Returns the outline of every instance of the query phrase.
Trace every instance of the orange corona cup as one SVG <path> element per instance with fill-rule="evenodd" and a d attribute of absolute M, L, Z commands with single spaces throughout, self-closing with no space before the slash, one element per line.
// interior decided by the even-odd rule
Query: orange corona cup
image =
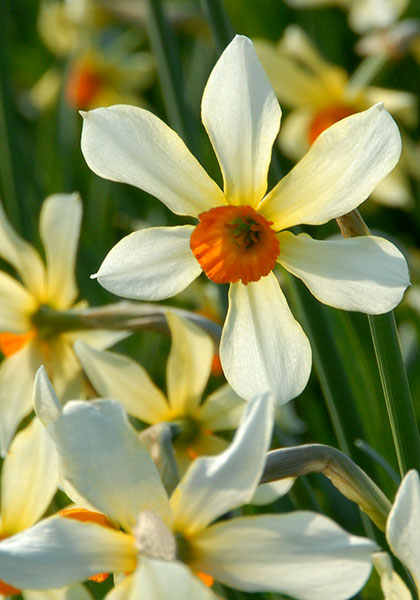
<path fill-rule="evenodd" d="M 250 282 L 258 281 L 261 277 L 268 275 L 275 265 L 280 251 L 280 246 L 275 231 L 271 228 L 272 222 L 268 221 L 250 206 L 236 206 L 228 205 L 214 208 L 199 215 L 199 223 L 194 230 L 191 236 L 190 245 L 193 254 L 208 277 L 216 283 L 234 283 L 240 280 L 246 285 Z"/>
<path fill-rule="evenodd" d="M 348 106 L 344 105 L 331 105 L 316 112 L 310 124 L 308 132 L 308 138 L 309 144 L 312 144 L 322 132 L 335 123 L 346 117 L 347 117 L 355 113 L 355 110 Z"/>

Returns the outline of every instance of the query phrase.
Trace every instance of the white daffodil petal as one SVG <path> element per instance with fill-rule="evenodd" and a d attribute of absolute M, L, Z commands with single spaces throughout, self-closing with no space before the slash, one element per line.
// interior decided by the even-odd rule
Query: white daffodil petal
<path fill-rule="evenodd" d="M 386 535 L 389 544 L 392 551 L 409 570 L 416 584 L 418 592 L 420 593 L 420 483 L 418 471 L 410 470 L 405 476 L 397 493 L 394 503 L 387 520 Z"/>
<path fill-rule="evenodd" d="M 284 120 L 281 128 L 278 141 L 281 151 L 287 156 L 295 161 L 299 160 L 307 151 L 310 146 L 309 139 L 309 128 L 314 115 L 312 110 L 302 108 L 291 112 L 287 116 Z"/>
<path fill-rule="evenodd" d="M 36 301 L 21 284 L 8 274 L 0 272 L 0 333 L 6 332 L 21 333 L 25 333 L 29 330 L 31 326 L 29 317 L 31 313 L 35 312 L 37 305 Z"/>
<path fill-rule="evenodd" d="M 171 333 L 171 347 L 167 365 L 167 388 L 168 398 L 174 415 L 185 416 L 192 413 L 199 403 L 210 374 L 211 366 L 214 350 L 212 339 L 199 327 L 170 311 L 166 311 L 166 317 Z"/>
<path fill-rule="evenodd" d="M 24 600 L 92 600 L 92 596 L 82 584 L 73 584 L 73 585 L 57 589 L 45 590 L 26 590 L 22 593 Z"/>
<path fill-rule="evenodd" d="M 275 187 L 265 198 L 258 210 L 268 219 L 273 222 L 274 229 L 279 230 L 298 224 L 321 224 L 350 212 L 366 199 L 379 181 L 389 173 L 398 161 L 401 150 L 401 140 L 397 125 L 382 105 L 378 104 L 365 111 L 343 119 L 330 127 L 320 134 L 307 153 L 291 171 Z"/>
<path fill-rule="evenodd" d="M 36 296 L 40 301 L 44 300 L 45 273 L 45 268 L 37 251 L 27 242 L 16 233 L 8 221 L 1 203 L 0 206 L 0 256 L 10 263 L 15 268 L 28 290 Z"/>
<path fill-rule="evenodd" d="M 205 429 L 213 431 L 223 431 L 236 428 L 239 422 L 246 404 L 244 400 L 238 396 L 227 383 L 208 396 L 199 409 L 200 421 Z"/>
<path fill-rule="evenodd" d="M 384 595 L 384 600 L 412 600 L 412 596 L 407 587 L 401 578 L 393 569 L 391 558 L 387 552 L 379 552 L 372 555 L 372 557 L 374 566 L 380 577 L 382 591 Z"/>
<path fill-rule="evenodd" d="M 239 518 L 213 525 L 190 540 L 192 557 L 191 568 L 212 575 L 219 581 L 231 587 L 249 592 L 256 591 L 277 591 L 301 600 L 344 600 L 351 597 L 363 586 L 371 571 L 371 553 L 379 548 L 370 540 L 350 535 L 329 519 L 315 513 L 301 511 L 283 515 L 263 515 Z"/>
<path fill-rule="evenodd" d="M 107 572 L 129 572 L 136 566 L 136 549 L 132 536 L 95 523 L 83 522 L 67 518 L 53 517 L 42 521 L 31 528 L 0 542 L 0 579 L 19 589 L 45 589 L 56 588 L 73 583 L 80 582 L 96 574 Z"/>
<path fill-rule="evenodd" d="M 32 404 L 33 386 L 35 375 L 37 370 L 42 363 L 42 358 L 35 344 L 30 340 L 18 351 L 3 361 L 0 367 L 0 449 L 3 457 L 20 422 L 32 409 Z"/>
<path fill-rule="evenodd" d="M 380 314 L 392 310 L 401 300 L 405 290 L 410 283 L 406 260 L 396 246 L 383 238 L 373 236 L 321 241 L 315 240 L 304 234 L 296 236 L 289 232 L 278 234 L 281 250 L 278 260 L 285 268 L 303 281 L 318 300 L 336 308 L 359 311 L 371 314 Z"/>
<path fill-rule="evenodd" d="M 273 408 L 271 398 L 267 396 L 262 396 L 251 401 L 247 407 L 233 441 L 227 450 L 215 457 L 204 457 L 195 459 L 171 497 L 171 505 L 174 515 L 175 529 L 189 535 L 204 528 L 212 521 L 226 512 L 249 501 L 260 479 L 266 455 L 271 439 L 273 420 Z"/>
<path fill-rule="evenodd" d="M 180 226 L 178 227 L 157 227 L 134 232 L 124 238 L 114 246 L 105 258 L 98 272 L 95 276 L 104 288 L 115 294 L 123 297 L 155 301 L 168 298 L 175 295 L 185 289 L 202 271 L 190 248 L 189 241 L 194 226 Z"/>
<path fill-rule="evenodd" d="M 75 194 L 58 194 L 50 196 L 45 200 L 41 210 L 40 219 L 40 233 L 46 253 L 47 267 L 47 292 L 49 305 L 59 310 L 67 309 L 71 306 L 77 295 L 77 287 L 75 277 L 75 261 L 82 214 L 82 204 L 79 195 Z"/>
<path fill-rule="evenodd" d="M 104 178 L 133 185 L 155 196 L 176 214 L 197 216 L 202 212 L 226 203 L 219 187 L 208 175 L 186 146 L 179 136 L 162 121 L 150 112 L 137 107 L 120 105 L 107 108 L 100 108 L 83 114 L 84 119 L 81 143 L 82 151 L 89 167 L 98 175 Z"/>
<path fill-rule="evenodd" d="M 29 425 L 15 436 L 4 461 L 1 478 L 1 534 L 7 536 L 15 534 L 31 526 L 43 515 L 54 495 L 59 482 L 58 467 L 58 457 L 55 448 L 44 427 L 36 417 Z"/>
<path fill-rule="evenodd" d="M 312 361 L 310 344 L 301 327 L 291 313 L 274 273 L 270 273 L 267 277 L 262 278 L 257 282 L 250 283 L 246 286 L 240 283 L 231 285 L 229 296 L 229 308 L 222 335 L 220 353 L 224 373 L 229 383 L 240 396 L 248 400 L 258 394 L 267 391 L 271 392 L 279 404 L 284 404 L 301 393 L 306 385 L 310 374 Z"/>
<path fill-rule="evenodd" d="M 295 478 L 290 477 L 285 479 L 280 480 L 259 485 L 256 490 L 250 502 L 252 504 L 260 506 L 269 504 L 288 493 L 294 484 Z"/>
<path fill-rule="evenodd" d="M 385 0 L 353 0 L 349 5 L 349 23 L 352 29 L 359 33 L 363 33 L 373 29 L 382 29 L 394 24 L 407 5 L 408 0 L 395 0 L 391 1 Z"/>
<path fill-rule="evenodd" d="M 114 345 L 127 337 L 131 334 L 126 331 L 118 331 L 97 329 L 97 330 L 76 331 L 72 332 L 66 332 L 62 335 L 69 341 L 71 345 L 78 341 L 83 342 L 93 348 L 100 350 L 104 350 Z"/>
<path fill-rule="evenodd" d="M 106 600 L 150 600 L 184 600 L 188 599 L 199 600 L 215 600 L 219 598 L 207 587 L 183 564 L 177 561 L 165 561 L 153 559 L 142 556 L 138 567 L 130 578 L 126 578 L 106 596 Z"/>
<path fill-rule="evenodd" d="M 124 406 L 128 413 L 148 423 L 156 423 L 168 417 L 169 407 L 165 397 L 155 385 L 143 368 L 132 359 L 123 355 L 110 352 L 97 350 L 79 342 L 75 344 L 74 349 L 84 370 L 93 386 L 101 397 L 118 399 Z"/>
<path fill-rule="evenodd" d="M 171 520 L 168 499 L 157 470 L 148 453 L 129 424 L 123 408 L 119 403 L 111 400 L 100 400 L 91 402 L 71 401 L 64 406 L 59 418 L 47 427 L 60 455 L 62 474 L 78 492 L 99 510 L 128 530 L 134 526 L 140 512 L 150 506 L 168 524 Z M 36 408 L 42 402 L 37 399 Z"/>
<path fill-rule="evenodd" d="M 214 147 L 223 175 L 225 196 L 230 204 L 255 206 L 263 197 L 267 187 L 267 174 L 271 157 L 272 147 L 280 126 L 281 111 L 277 100 L 265 73 L 257 57 L 251 41 L 243 36 L 236 36 L 222 54 L 211 73 L 203 94 L 202 105 L 202 119 Z"/>

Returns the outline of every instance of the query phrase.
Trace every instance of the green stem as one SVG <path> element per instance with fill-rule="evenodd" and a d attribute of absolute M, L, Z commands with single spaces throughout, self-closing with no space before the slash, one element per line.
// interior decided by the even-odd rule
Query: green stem
<path fill-rule="evenodd" d="M 215 41 L 218 52 L 221 53 L 233 38 L 235 33 L 223 6 L 222 0 L 202 0 L 201 3 L 211 29 L 213 37 Z"/>
<path fill-rule="evenodd" d="M 420 469 L 420 437 L 407 376 L 401 352 L 394 315 L 390 312 L 382 315 L 369 316 L 368 318 L 385 399 L 401 476 L 405 474 L 411 468 Z"/>
<path fill-rule="evenodd" d="M 311 473 L 322 473 L 330 479 L 335 487 L 344 495 L 359 506 L 381 530 L 385 530 L 387 517 L 392 505 L 378 486 L 370 479 L 368 475 L 345 454 L 334 448 L 319 444 L 308 444 L 305 445 L 274 450 L 268 453 L 265 467 L 260 483 L 270 482 L 289 477 L 297 477 Z"/>
<path fill-rule="evenodd" d="M 181 63 L 175 37 L 171 28 L 164 14 L 161 0 L 146 0 L 148 8 L 148 28 L 151 45 L 157 60 L 160 79 L 164 100 L 171 125 L 192 148 L 192 150 L 197 151 L 197 147 L 195 131 L 191 118 L 191 111 L 189 111 L 185 101 L 183 80 L 181 68 Z"/>

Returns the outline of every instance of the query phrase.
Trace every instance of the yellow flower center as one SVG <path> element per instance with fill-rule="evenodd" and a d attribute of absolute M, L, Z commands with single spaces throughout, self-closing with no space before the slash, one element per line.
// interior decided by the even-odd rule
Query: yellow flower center
<path fill-rule="evenodd" d="M 343 105 L 333 105 L 319 110 L 314 116 L 309 126 L 308 137 L 309 144 L 312 144 L 323 131 L 338 121 L 355 113 L 355 110 L 349 106 Z"/>
<path fill-rule="evenodd" d="M 191 236 L 190 245 L 192 252 L 209 279 L 217 283 L 234 283 L 240 280 L 246 285 L 250 282 L 258 281 L 262 277 L 267 275 L 274 267 L 280 251 L 279 243 L 275 231 L 271 228 L 272 222 L 268 221 L 250 206 L 220 206 L 212 209 L 199 215 L 200 222 L 195 228 Z"/>

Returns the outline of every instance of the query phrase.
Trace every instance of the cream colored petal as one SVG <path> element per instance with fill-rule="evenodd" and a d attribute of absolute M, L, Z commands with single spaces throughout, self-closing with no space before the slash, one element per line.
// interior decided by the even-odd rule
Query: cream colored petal
<path fill-rule="evenodd" d="M 66 332 L 63 336 L 72 346 L 75 342 L 80 341 L 90 346 L 99 350 L 104 350 L 111 347 L 120 341 L 126 338 L 131 333 L 124 331 L 118 331 L 97 329 L 97 330 L 76 331 L 72 332 Z"/>
<path fill-rule="evenodd" d="M 265 461 L 265 456 L 271 440 L 273 420 L 273 408 L 271 399 L 266 395 L 252 400 L 247 407 L 233 441 L 227 450 L 215 457 L 199 458 L 195 459 L 171 497 L 171 504 L 174 516 L 174 529 L 188 536 L 202 530 L 215 519 L 230 510 L 248 502 L 252 496 L 260 478 Z"/>
<path fill-rule="evenodd" d="M 6 452 L 11 440 L 22 418 L 29 414 L 32 409 L 32 400 L 34 379 L 36 371 L 42 363 L 42 358 L 37 349 L 34 343 L 30 341 L 23 346 L 20 350 L 4 360 L 0 367 L 0 448 L 2 457 Z"/>
<path fill-rule="evenodd" d="M 134 526 L 140 512 L 147 508 L 152 508 L 165 522 L 170 524 L 171 520 L 168 500 L 157 470 L 144 446 L 140 442 L 136 433 L 129 423 L 123 408 L 119 403 L 111 400 L 101 400 L 88 402 L 71 401 L 66 404 L 57 418 L 56 405 L 44 377 L 42 372 L 37 375 L 35 390 L 35 409 L 41 421 L 45 422 L 48 430 L 57 448 L 61 461 L 61 469 L 63 476 L 87 501 L 128 530 Z"/>
<path fill-rule="evenodd" d="M 383 102 L 386 110 L 407 126 L 415 126 L 418 114 L 417 105 L 417 100 L 415 95 L 401 90 L 395 90 L 370 86 L 364 89 L 364 94 L 370 106 L 379 102 Z"/>
<path fill-rule="evenodd" d="M 6 536 L 15 534 L 33 525 L 43 514 L 54 496 L 59 482 L 58 465 L 58 457 L 55 448 L 44 427 L 36 417 L 23 431 L 17 434 L 12 443 L 4 461 L 1 478 L 1 534 Z"/>
<path fill-rule="evenodd" d="M 250 502 L 252 504 L 260 506 L 269 504 L 288 493 L 294 484 L 295 478 L 288 478 L 284 479 L 259 485 L 256 490 Z"/>
<path fill-rule="evenodd" d="M 47 589 L 56 588 L 82 581 L 96 574 L 106 572 L 128 572 L 136 566 L 136 550 L 132 536 L 95 523 L 83 522 L 67 518 L 53 517 L 42 521 L 31 528 L 0 542 L 0 579 L 19 589 Z"/>
<path fill-rule="evenodd" d="M 75 194 L 58 194 L 48 197 L 44 202 L 40 216 L 40 234 L 46 252 L 47 270 L 47 292 L 49 305 L 59 310 L 67 309 L 72 305 L 76 298 L 78 292 L 75 277 L 75 262 L 82 215 L 82 204 L 79 195 Z"/>
<path fill-rule="evenodd" d="M 420 483 L 418 471 L 410 470 L 405 476 L 397 493 L 394 503 L 387 520 L 386 535 L 389 544 L 392 551 L 410 572 L 420 594 Z"/>
<path fill-rule="evenodd" d="M 199 418 L 203 428 L 213 431 L 223 431 L 236 428 L 239 422 L 246 404 L 244 400 L 238 396 L 228 384 L 219 388 L 209 396 L 206 399 L 199 409 Z"/>
<path fill-rule="evenodd" d="M 37 303 L 34 297 L 15 279 L 6 273 L 0 272 L 0 332 L 26 333 L 31 328 L 30 317 L 31 313 L 35 312 L 37 308 Z"/>
<path fill-rule="evenodd" d="M 128 413 L 148 423 L 156 423 L 168 418 L 169 407 L 165 397 L 152 381 L 143 367 L 130 358 L 123 355 L 94 349 L 82 343 L 75 343 L 75 351 L 85 372 L 99 396 L 117 399 L 123 404 Z"/>
<path fill-rule="evenodd" d="M 191 568 L 210 574 L 219 581 L 231 587 L 249 592 L 258 591 L 271 591 L 284 593 L 300 600 L 346 600 L 359 591 L 367 580 L 371 570 L 371 553 L 379 548 L 370 540 L 350 535 L 329 519 L 315 513 L 301 511 L 282 515 L 262 515 L 238 518 L 213 525 L 190 540 L 192 553 Z"/>
<path fill-rule="evenodd" d="M 231 285 L 229 296 L 229 308 L 222 334 L 220 356 L 226 378 L 235 391 L 246 400 L 266 391 L 271 392 L 278 403 L 283 404 L 300 394 L 305 387 L 310 374 L 312 361 L 310 344 L 301 327 L 291 313 L 275 275 L 271 272 L 268 276 L 246 286 L 240 283 Z"/>
<path fill-rule="evenodd" d="M 366 199 L 379 181 L 389 173 L 398 161 L 401 150 L 401 138 L 396 124 L 383 106 L 378 104 L 369 109 L 346 118 L 336 123 L 319 135 L 307 153 L 293 169 L 277 185 L 264 200 L 259 208 L 266 218 L 274 223 L 273 227 L 278 231 L 298 224 L 321 224 L 350 212 Z"/>
<path fill-rule="evenodd" d="M 304 234 L 296 236 L 289 232 L 282 232 L 279 236 L 281 251 L 278 260 L 285 268 L 303 281 L 318 300 L 328 305 L 346 310 L 353 310 L 373 314 L 381 314 L 392 310 L 400 301 L 406 288 L 410 283 L 406 260 L 399 250 L 390 242 L 382 238 L 373 236 L 321 241 L 315 240 Z"/>
<path fill-rule="evenodd" d="M 354 0 L 349 7 L 349 24 L 357 33 L 363 33 L 372 29 L 380 29 L 391 25 L 396 21 L 407 5 L 408 0 Z"/>
<path fill-rule="evenodd" d="M 267 186 L 267 173 L 271 158 L 272 147 L 280 126 L 281 111 L 277 100 L 265 73 L 257 58 L 251 41 L 243 36 L 236 36 L 223 52 L 212 71 L 203 94 L 202 105 L 202 119 L 215 150 L 223 174 L 225 195 L 229 204 L 255 206 L 264 196 Z"/>
<path fill-rule="evenodd" d="M 407 587 L 401 578 L 393 569 L 391 558 L 386 552 L 380 552 L 373 554 L 373 564 L 380 577 L 382 591 L 384 595 L 384 600 L 412 600 L 412 596 Z"/>
<path fill-rule="evenodd" d="M 411 189 L 410 180 L 408 175 L 402 167 L 401 162 L 391 171 L 392 172 L 380 181 L 373 191 L 370 197 L 373 201 L 381 205 L 404 209 L 410 209 L 414 207 L 414 202 Z"/>
<path fill-rule="evenodd" d="M 178 227 L 157 227 L 134 232 L 124 238 L 109 252 L 95 276 L 103 287 L 115 294 L 123 297 L 155 301 L 168 298 L 184 290 L 201 272 L 201 268 L 190 249 L 189 242 L 193 227 L 188 225 Z"/>
<path fill-rule="evenodd" d="M 294 161 L 299 160 L 308 150 L 310 146 L 309 139 L 309 133 L 310 127 L 314 114 L 313 110 L 301 109 L 293 111 L 287 115 L 282 124 L 278 140 L 281 151 Z"/>
<path fill-rule="evenodd" d="M 197 216 L 202 212 L 225 203 L 222 192 L 215 182 L 211 179 L 185 145 L 181 138 L 162 121 L 148 111 L 132 106 L 118 105 L 107 108 L 100 108 L 83 114 L 84 119 L 81 144 L 83 154 L 90 168 L 98 175 L 107 179 L 133 185 L 155 196 L 177 214 Z"/>
<path fill-rule="evenodd" d="M 106 600 L 151 600 L 206 600 L 217 600 L 217 596 L 196 577 L 185 565 L 178 561 L 163 561 L 141 556 L 138 569 L 130 577 L 125 579 L 119 584 L 106 596 Z"/>
<path fill-rule="evenodd" d="M 22 593 L 24 600 L 92 600 L 92 596 L 82 584 L 73 584 L 73 585 L 57 589 L 47 590 L 26 590 Z"/>
<path fill-rule="evenodd" d="M 295 59 L 282 52 L 279 47 L 268 41 L 261 39 L 254 42 L 255 50 L 260 61 L 280 102 L 290 108 L 303 107 L 313 104 L 317 102 L 323 87 L 321 79 Z"/>
<path fill-rule="evenodd" d="M 51 380 L 62 402 L 70 399 L 79 398 L 84 398 L 86 394 L 86 388 L 80 364 L 75 355 L 72 346 L 67 340 L 65 335 L 51 338 L 48 344 L 48 350 L 44 353 L 45 357 L 42 362 L 46 365 L 48 372 L 51 376 Z"/>
<path fill-rule="evenodd" d="M 17 234 L 8 221 L 3 208 L 0 203 L 0 256 L 15 268 L 27 289 L 40 300 L 44 300 L 45 284 L 45 268 L 37 251 L 27 242 Z"/>
<path fill-rule="evenodd" d="M 174 313 L 167 311 L 166 316 L 171 333 L 172 342 L 167 365 L 167 388 L 168 398 L 174 415 L 179 416 L 190 415 L 200 402 L 202 394 L 209 378 L 214 350 L 214 345 L 212 340 L 203 329 Z"/>

